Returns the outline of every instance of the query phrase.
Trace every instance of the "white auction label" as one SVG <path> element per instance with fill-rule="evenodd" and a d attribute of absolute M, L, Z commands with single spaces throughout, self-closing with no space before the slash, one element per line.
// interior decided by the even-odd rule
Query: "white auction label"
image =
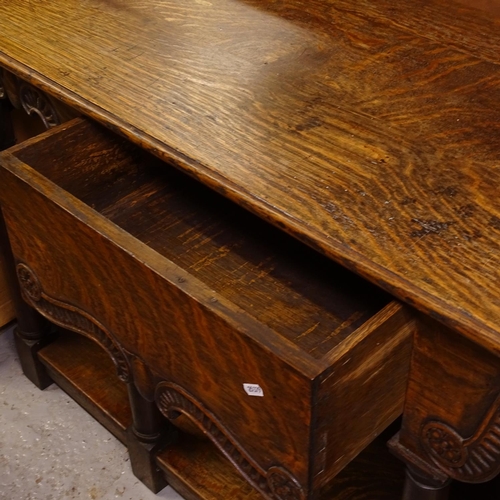
<path fill-rule="evenodd" d="M 243 386 L 246 393 L 250 396 L 256 396 L 263 397 L 264 395 L 263 389 L 257 384 L 252 384 L 244 383 Z"/>

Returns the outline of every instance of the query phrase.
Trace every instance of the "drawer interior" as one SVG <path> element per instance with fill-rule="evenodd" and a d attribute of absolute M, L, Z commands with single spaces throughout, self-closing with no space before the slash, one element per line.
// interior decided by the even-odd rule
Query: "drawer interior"
<path fill-rule="evenodd" d="M 141 241 L 181 267 L 252 316 L 291 341 L 315 358 L 321 358 L 389 302 L 391 298 L 372 285 L 246 211 L 178 170 L 93 123 L 79 120 L 64 129 L 47 134 L 43 140 L 34 141 L 12 152 L 19 159 Z"/>

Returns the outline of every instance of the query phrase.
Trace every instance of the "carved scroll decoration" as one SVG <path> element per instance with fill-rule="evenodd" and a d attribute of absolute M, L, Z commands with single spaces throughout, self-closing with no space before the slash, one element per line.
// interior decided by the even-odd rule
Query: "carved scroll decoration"
<path fill-rule="evenodd" d="M 436 421 L 429 421 L 422 427 L 421 436 L 421 442 L 435 464 L 450 477 L 465 482 L 485 482 L 496 476 L 500 471 L 500 398 L 499 396 L 488 412 L 481 425 L 472 437 L 464 438 L 452 427 L 442 422 Z"/>
<path fill-rule="evenodd" d="M 19 97 L 23 108 L 28 115 L 34 114 L 38 115 L 47 129 L 48 129 L 60 124 L 60 120 L 54 107 L 47 96 L 41 91 L 31 85 L 26 83 L 21 83 L 19 90 Z"/>
<path fill-rule="evenodd" d="M 116 367 L 119 379 L 127 383 L 130 379 L 130 368 L 125 354 L 110 332 L 92 316 L 77 307 L 51 297 L 44 292 L 39 280 L 33 271 L 25 263 L 18 263 L 16 269 L 22 295 L 25 301 L 41 314 L 54 323 L 60 326 L 83 335 L 96 342 L 108 353 Z"/>
<path fill-rule="evenodd" d="M 162 414 L 169 419 L 174 419 L 183 414 L 190 418 L 231 462 L 247 481 L 263 494 L 267 499 L 276 500 L 304 500 L 305 496 L 301 485 L 285 468 L 277 466 L 270 467 L 267 471 L 261 467 L 245 452 L 243 448 L 230 434 L 213 414 L 190 394 L 178 385 L 166 382 L 161 382 L 156 389 L 155 399 Z"/>

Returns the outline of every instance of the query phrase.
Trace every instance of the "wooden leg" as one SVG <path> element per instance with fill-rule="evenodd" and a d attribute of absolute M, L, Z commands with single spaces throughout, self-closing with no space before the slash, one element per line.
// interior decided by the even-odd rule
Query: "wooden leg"
<path fill-rule="evenodd" d="M 12 107 L 10 103 L 6 98 L 2 99 L 1 95 L 3 91 L 2 88 L 2 83 L 0 79 L 0 150 L 6 149 L 10 147 L 15 144 L 15 139 L 10 113 Z"/>
<path fill-rule="evenodd" d="M 155 493 L 167 485 L 165 478 L 156 463 L 156 455 L 159 450 L 174 438 L 175 432 L 172 425 L 162 416 L 155 402 L 150 402 L 141 396 L 133 382 L 129 382 L 128 386 L 129 398 L 131 406 L 133 419 L 133 427 L 128 429 L 127 443 L 132 469 L 136 477 Z"/>
<path fill-rule="evenodd" d="M 53 382 L 38 358 L 38 351 L 52 340 L 50 333 L 50 324 L 23 300 L 21 294 L 15 270 L 15 264 L 9 242 L 3 215 L 0 209 L 0 249 L 5 261 L 7 272 L 7 279 L 17 318 L 17 325 L 15 338 L 17 351 L 23 371 L 27 378 L 42 390 Z"/>
<path fill-rule="evenodd" d="M 50 327 L 47 321 L 23 301 L 20 293 L 16 275 L 14 261 L 8 240 L 7 232 L 1 211 L 0 212 L 0 251 L 4 258 L 7 270 L 7 278 L 16 314 L 18 324 L 16 329 L 15 342 L 21 365 L 24 373 L 28 379 L 41 389 L 48 387 L 52 382 L 45 369 L 38 359 L 37 352 L 50 341 L 48 333 Z M 15 138 L 10 113 L 12 107 L 8 99 L 2 99 L 4 91 L 2 82 L 0 78 L 0 151 L 15 144 Z"/>
<path fill-rule="evenodd" d="M 401 430 L 389 443 L 390 449 L 410 467 L 403 500 L 445 500 L 448 495 L 447 489 L 449 478 L 466 483 L 481 483 L 489 481 L 500 473 L 500 361 L 496 354 L 477 345 L 450 329 L 426 317 L 420 317 L 414 337 L 409 379 Z"/>
<path fill-rule="evenodd" d="M 407 467 L 405 483 L 403 495 L 403 500 L 448 500 L 450 485 L 451 481 L 439 482 L 423 474 L 411 467 Z"/>

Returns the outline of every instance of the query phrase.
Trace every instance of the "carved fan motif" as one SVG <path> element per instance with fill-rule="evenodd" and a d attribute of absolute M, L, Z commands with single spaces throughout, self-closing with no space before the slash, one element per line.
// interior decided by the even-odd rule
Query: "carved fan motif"
<path fill-rule="evenodd" d="M 59 118 L 55 110 L 47 96 L 42 92 L 29 84 L 23 83 L 20 87 L 19 92 L 20 100 L 24 110 L 28 115 L 35 114 L 39 116 L 47 129 L 60 124 Z"/>
<path fill-rule="evenodd" d="M 190 394 L 178 385 L 162 382 L 157 386 L 155 398 L 161 413 L 169 419 L 174 419 L 182 413 L 192 420 L 233 464 L 246 480 L 262 493 L 265 498 L 272 500 L 304 500 L 305 496 L 299 482 L 285 469 L 281 467 L 270 467 L 267 471 L 262 468 L 246 453 L 241 445 L 231 436 L 229 432 L 215 416 Z"/>
<path fill-rule="evenodd" d="M 24 295 L 31 301 L 39 301 L 41 298 L 42 289 L 39 281 L 35 274 L 24 264 L 18 264 L 17 269 L 18 278 L 20 283 L 21 289 Z"/>
<path fill-rule="evenodd" d="M 430 421 L 423 426 L 421 433 L 421 442 L 431 458 L 449 477 L 466 482 L 483 482 L 493 478 L 500 472 L 500 398 L 497 398 L 480 427 L 472 437 L 464 438 L 454 429 L 442 422 L 436 421 Z"/>

